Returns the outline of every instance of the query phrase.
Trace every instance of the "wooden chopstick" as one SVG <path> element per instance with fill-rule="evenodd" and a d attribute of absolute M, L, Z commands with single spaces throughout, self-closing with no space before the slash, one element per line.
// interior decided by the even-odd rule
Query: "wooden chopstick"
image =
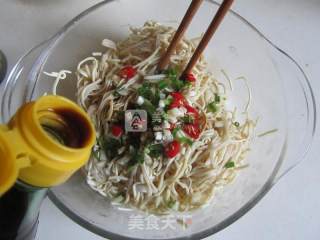
<path fill-rule="evenodd" d="M 182 76 L 184 76 L 192 71 L 192 69 L 197 62 L 201 55 L 204 50 L 208 44 L 226 14 L 231 6 L 234 0 L 224 0 L 206 31 L 204 35 L 196 49 L 193 55 L 189 61 L 185 69 L 182 74 Z"/>
<path fill-rule="evenodd" d="M 170 60 L 170 57 L 183 36 L 192 19 L 199 8 L 203 0 L 193 0 L 188 8 L 188 9 L 181 22 L 172 40 L 164 55 L 160 60 L 158 66 L 158 71 L 161 71 L 165 69 L 168 64 Z"/>

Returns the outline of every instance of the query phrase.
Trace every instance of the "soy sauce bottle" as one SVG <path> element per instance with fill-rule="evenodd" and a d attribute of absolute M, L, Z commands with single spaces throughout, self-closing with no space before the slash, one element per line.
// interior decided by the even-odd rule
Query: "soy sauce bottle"
<path fill-rule="evenodd" d="M 18 180 L 13 187 L 0 198 L 0 240 L 31 240 L 35 238 L 36 233 L 39 220 L 39 213 L 41 204 L 45 197 L 47 193 L 47 188 L 34 187 L 30 185 L 24 183 Z"/>
<path fill-rule="evenodd" d="M 42 97 L 36 101 L 23 105 L 13 117 L 7 125 L 0 125 L 0 240 L 31 240 L 35 238 L 38 223 L 40 206 L 46 195 L 49 188 L 63 183 L 69 179 L 73 173 L 83 166 L 89 158 L 91 153 L 91 149 L 95 142 L 95 135 L 94 128 L 85 112 L 78 106 L 69 100 L 62 97 L 49 95 Z"/>

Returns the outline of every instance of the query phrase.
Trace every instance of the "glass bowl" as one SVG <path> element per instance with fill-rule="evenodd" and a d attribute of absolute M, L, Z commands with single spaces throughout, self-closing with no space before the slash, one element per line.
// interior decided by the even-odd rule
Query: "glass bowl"
<path fill-rule="evenodd" d="M 182 213 L 174 213 L 168 216 L 156 216 L 151 218 L 148 214 L 135 210 L 117 207 L 88 187 L 82 174 L 78 172 L 66 183 L 51 190 L 49 195 L 53 202 L 68 216 L 85 228 L 104 237 L 115 239 L 198 239 L 208 236 L 226 227 L 241 217 L 257 203 L 284 174 L 303 159 L 312 141 L 315 129 L 316 107 L 311 87 L 301 67 L 288 55 L 263 36 L 255 27 L 233 11 L 229 11 L 224 21 L 206 50 L 205 55 L 211 70 L 219 79 L 226 80 L 221 73 L 221 68 L 233 79 L 244 76 L 247 80 L 252 92 L 252 101 L 249 111 L 250 117 L 259 119 L 256 130 L 257 134 L 273 129 L 278 129 L 273 134 L 255 138 L 247 159 L 250 166 L 240 172 L 234 182 L 216 193 L 212 203 L 205 207 L 192 212 Z M 19 60 L 2 86 L 1 111 L 1 121 L 5 122 L 13 115 L 19 106 L 42 95 L 51 92 L 54 79 L 44 75 L 43 71 L 50 72 L 65 69 L 74 71 L 78 62 L 93 52 L 103 51 L 101 44 L 102 39 L 107 38 L 117 41 L 128 36 L 128 26 L 142 26 L 146 20 L 154 20 L 167 25 L 177 26 L 187 8 L 189 1 L 181 0 L 121 0 L 117 1 L 103 1 L 85 11 L 76 17 L 51 38 L 31 50 Z M 204 32 L 219 5 L 213 1 L 205 1 L 196 15 L 186 34 L 188 38 L 199 36 Z M 242 80 L 233 80 L 233 91 L 229 93 L 231 104 L 242 110 L 248 99 L 248 92 Z M 74 100 L 76 83 L 74 78 L 70 75 L 58 86 L 58 94 Z M 153 228 L 159 229 L 150 229 L 150 220 L 154 222 Z M 182 225 L 180 219 L 187 220 Z"/>

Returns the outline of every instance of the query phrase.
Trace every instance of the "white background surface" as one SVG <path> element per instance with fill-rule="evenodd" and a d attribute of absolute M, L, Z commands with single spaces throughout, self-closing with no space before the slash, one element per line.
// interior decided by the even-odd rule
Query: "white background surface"
<path fill-rule="evenodd" d="M 312 148 L 304 162 L 292 171 L 283 179 L 248 213 L 235 223 L 208 239 L 222 240 L 227 239 L 238 240 L 243 239 L 247 240 L 260 239 L 288 239 L 292 240 L 301 239 L 320 239 L 320 175 L 319 171 L 320 167 L 319 151 L 320 141 L 318 134 Z M 303 67 L 309 77 L 317 99 L 319 95 L 320 85 L 320 0 L 236 0 L 233 8 L 253 24 L 275 43 L 294 57 Z M 33 46 L 49 37 L 78 13 L 97 2 L 96 0 L 0 0 L 0 47 L 8 57 L 9 67 L 13 65 L 20 55 Z M 78 226 L 66 217 L 47 199 L 42 206 L 37 240 L 54 240 L 58 239 L 97 240 L 101 238 Z"/>

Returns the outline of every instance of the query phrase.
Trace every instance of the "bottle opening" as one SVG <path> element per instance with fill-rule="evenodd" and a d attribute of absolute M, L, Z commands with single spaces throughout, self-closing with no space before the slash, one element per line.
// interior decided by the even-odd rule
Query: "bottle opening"
<path fill-rule="evenodd" d="M 70 109 L 48 109 L 39 111 L 39 122 L 43 129 L 51 139 L 58 143 L 67 147 L 74 148 L 80 148 L 86 146 L 90 138 L 92 133 L 91 133 L 89 124 L 85 118 L 82 115 L 75 111 Z"/>

